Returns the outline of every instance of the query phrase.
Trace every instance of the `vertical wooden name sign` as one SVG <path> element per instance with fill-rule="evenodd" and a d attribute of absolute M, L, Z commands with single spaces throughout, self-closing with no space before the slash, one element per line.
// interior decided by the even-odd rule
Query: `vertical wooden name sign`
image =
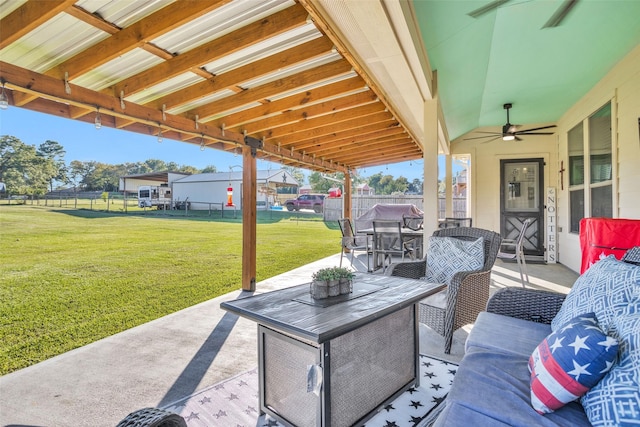
<path fill-rule="evenodd" d="M 556 232 L 557 234 L 556 213 L 556 191 L 555 187 L 548 187 L 546 193 L 546 247 L 547 263 L 556 263 L 557 259 L 557 239 Z"/>

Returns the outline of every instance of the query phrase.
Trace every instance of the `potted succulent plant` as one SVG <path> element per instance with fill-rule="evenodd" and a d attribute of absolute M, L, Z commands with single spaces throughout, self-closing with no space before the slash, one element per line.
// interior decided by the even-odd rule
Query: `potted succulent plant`
<path fill-rule="evenodd" d="M 324 268 L 317 271 L 312 274 L 312 282 L 310 288 L 310 292 L 313 298 L 318 299 L 323 299 L 329 297 L 329 283 L 334 278 L 333 272 L 331 268 Z"/>
<path fill-rule="evenodd" d="M 352 292 L 352 281 L 354 277 L 354 273 L 348 269 L 343 267 L 325 267 L 313 273 L 310 292 L 313 298 L 317 299 L 321 299 L 348 293 Z"/>
<path fill-rule="evenodd" d="M 334 274 L 339 282 L 340 290 L 339 294 L 347 294 L 352 292 L 352 282 L 355 275 L 352 271 L 344 267 L 334 267 Z"/>

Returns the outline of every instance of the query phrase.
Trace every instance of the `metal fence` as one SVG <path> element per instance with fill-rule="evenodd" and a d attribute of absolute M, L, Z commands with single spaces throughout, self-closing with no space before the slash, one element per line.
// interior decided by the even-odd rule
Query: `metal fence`
<path fill-rule="evenodd" d="M 124 195 L 120 193 L 85 192 L 37 196 L 16 196 L 0 199 L 0 204 L 24 204 L 37 206 L 58 207 L 120 212 L 155 210 L 157 208 L 139 208 L 137 198 L 132 195 Z M 418 209 L 423 210 L 423 195 L 399 195 L 395 196 L 381 195 L 373 196 L 352 196 L 352 218 L 357 218 L 377 204 L 414 204 Z M 236 218 L 240 213 L 234 208 L 224 207 L 221 203 L 197 202 L 190 201 L 186 208 L 183 207 L 174 213 L 187 216 L 195 211 L 202 215 Z M 324 198 L 324 221 L 336 221 L 343 217 L 343 198 Z M 453 218 L 467 218 L 467 203 L 465 198 L 453 198 Z M 439 198 L 438 203 L 439 219 L 445 218 L 445 210 L 446 202 L 445 198 Z M 271 206 L 260 206 L 259 209 L 266 210 L 271 210 Z"/>
<path fill-rule="evenodd" d="M 86 209 L 104 211 L 115 211 L 122 212 L 132 208 L 137 208 L 137 198 L 128 196 L 126 199 L 122 194 L 116 193 L 88 192 L 80 192 L 76 193 L 65 193 L 41 195 L 14 195 L 4 199 L 0 199 L 0 203 L 9 205 L 16 204 L 51 207 L 61 207 L 77 209 Z"/>

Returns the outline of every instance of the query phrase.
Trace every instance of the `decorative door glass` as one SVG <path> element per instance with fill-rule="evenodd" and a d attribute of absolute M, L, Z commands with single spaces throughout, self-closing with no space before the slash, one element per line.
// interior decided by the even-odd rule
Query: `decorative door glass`
<path fill-rule="evenodd" d="M 540 210 L 540 205 L 541 195 L 538 194 L 540 186 L 539 179 L 539 162 L 520 162 L 518 163 L 509 163 L 505 164 L 504 196 L 505 212 L 536 212 Z"/>

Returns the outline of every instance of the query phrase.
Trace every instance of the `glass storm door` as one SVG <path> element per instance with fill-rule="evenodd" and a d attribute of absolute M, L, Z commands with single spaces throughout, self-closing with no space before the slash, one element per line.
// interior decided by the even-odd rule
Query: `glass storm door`
<path fill-rule="evenodd" d="M 543 159 L 511 159 L 509 160 L 501 160 L 501 234 L 504 239 L 516 239 L 525 220 L 532 217 L 533 221 L 527 230 L 523 246 L 525 255 L 531 258 L 544 257 L 544 216 L 543 168 L 544 164 Z"/>

